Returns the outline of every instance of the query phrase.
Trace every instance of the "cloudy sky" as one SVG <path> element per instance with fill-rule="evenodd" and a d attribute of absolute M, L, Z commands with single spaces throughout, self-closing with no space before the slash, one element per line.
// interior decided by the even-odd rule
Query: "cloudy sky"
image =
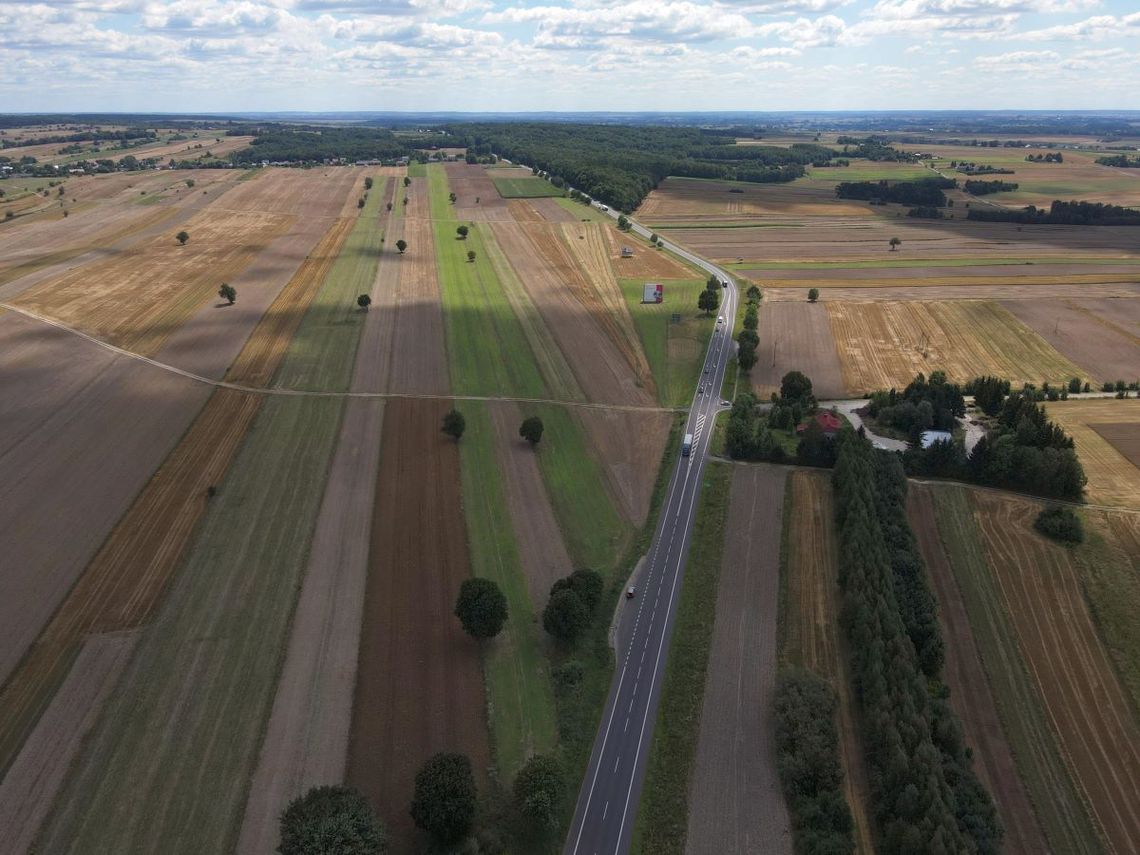
<path fill-rule="evenodd" d="M 614 110 L 1019 108 L 1051 109 L 1140 108 L 1140 14 L 1136 0 L 631 0 L 230 0 L 0 0 L 0 110 L 232 111 L 241 110 Z"/>

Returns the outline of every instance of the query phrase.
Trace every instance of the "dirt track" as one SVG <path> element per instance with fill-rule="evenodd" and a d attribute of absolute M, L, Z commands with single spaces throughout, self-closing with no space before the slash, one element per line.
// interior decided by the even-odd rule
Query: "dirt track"
<path fill-rule="evenodd" d="M 468 754 L 481 781 L 490 762 L 481 662 L 476 642 L 466 636 L 452 614 L 457 588 L 470 573 L 461 495 L 457 446 L 439 431 L 440 419 L 449 406 L 444 402 L 397 401 L 386 404 L 369 565 L 346 781 L 368 795 L 389 827 L 395 855 L 411 852 L 416 837 L 408 811 L 415 772 L 435 752 L 452 750 Z"/>
<path fill-rule="evenodd" d="M 779 563 L 786 468 L 758 466 L 737 467 L 733 475 L 726 545 L 724 550 L 699 735 L 690 792 L 686 852 L 695 855 L 713 852 L 740 855 L 790 855 L 792 848 L 789 821 L 776 769 L 772 708 L 777 660 L 776 627 L 779 596 Z"/>
<path fill-rule="evenodd" d="M 977 508 L 976 519 L 983 534 L 987 555 L 1028 667 L 1038 683 L 1046 710 L 1058 735 L 1064 757 L 1096 820 L 1113 849 L 1120 854 L 1140 851 L 1140 805 L 1135 796 L 1140 790 L 1140 730 L 1088 609 L 1079 579 L 1080 569 L 1070 551 L 1043 538 L 1031 529 L 1032 520 L 1040 508 L 1037 502 L 975 490 L 971 496 Z"/>
<path fill-rule="evenodd" d="M 915 534 L 938 600 L 940 622 L 946 643 L 945 680 L 951 691 L 951 705 L 961 720 L 967 745 L 973 752 L 974 768 L 984 786 L 994 798 L 1005 833 L 1004 850 L 1012 855 L 1034 855 L 1048 851 L 1046 841 L 1012 755 L 980 656 L 963 599 L 940 538 L 930 487 L 911 484 L 908 495 L 908 517 Z"/>
<path fill-rule="evenodd" d="M 760 308 L 758 333 L 761 343 L 757 353 L 758 359 L 750 374 L 754 390 L 765 401 L 774 390 L 778 393 L 782 377 L 789 371 L 799 370 L 811 378 L 816 396 L 820 398 L 841 398 L 847 394 L 826 307 L 805 303 L 775 303 L 763 301 Z"/>
<path fill-rule="evenodd" d="M 558 579 L 569 574 L 573 568 L 534 453 L 518 436 L 518 426 L 522 420 L 522 412 L 516 404 L 504 402 L 492 404 L 488 407 L 495 429 L 496 454 L 519 555 L 527 580 L 530 599 L 537 615 L 545 607 L 551 586 Z"/>

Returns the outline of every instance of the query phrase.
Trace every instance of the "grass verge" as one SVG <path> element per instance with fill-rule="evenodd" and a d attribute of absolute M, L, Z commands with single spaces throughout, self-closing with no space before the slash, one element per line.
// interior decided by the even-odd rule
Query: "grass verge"
<path fill-rule="evenodd" d="M 511 178 L 496 176 L 491 172 L 492 180 L 501 197 L 506 199 L 521 198 L 531 198 L 562 197 L 566 195 L 565 191 L 556 187 L 547 180 L 534 176 L 518 178 Z"/>
<path fill-rule="evenodd" d="M 489 716 L 496 764 L 501 781 L 505 786 L 532 753 L 551 751 L 556 741 L 554 702 L 540 628 L 535 620 L 504 494 L 494 449 L 494 429 L 485 403 L 471 402 L 465 407 L 466 429 L 460 447 L 461 471 L 466 522 L 473 575 L 495 580 L 506 596 L 510 616 L 500 635 L 483 646 Z"/>
<path fill-rule="evenodd" d="M 692 544 L 677 610 L 673 642 L 671 646 L 633 844 L 634 853 L 684 853 L 688 812 L 688 790 L 696 751 L 709 652 L 711 645 L 733 467 L 713 462 L 705 468 L 700 504 L 694 527 Z"/>
<path fill-rule="evenodd" d="M 939 534 L 960 589 L 988 679 L 995 696 L 1004 731 L 1020 775 L 1037 812 L 1038 819 L 1053 851 L 1071 853 L 1101 853 L 1097 837 L 1060 753 L 1038 691 L 1022 657 L 1015 633 L 990 568 L 966 489 L 946 486 L 933 491 Z"/>

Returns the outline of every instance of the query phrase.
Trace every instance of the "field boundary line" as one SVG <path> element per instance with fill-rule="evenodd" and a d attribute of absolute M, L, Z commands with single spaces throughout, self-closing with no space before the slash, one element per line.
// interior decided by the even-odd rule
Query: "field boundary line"
<path fill-rule="evenodd" d="M 214 380 L 114 345 L 50 318 L 6 302 L 0 302 L 0 309 L 5 309 L 69 333 L 116 354 L 149 364 L 153 367 L 178 375 L 195 382 L 215 387 L 255 395 L 296 397 L 402 399 L 489 401 L 505 401 L 528 404 L 549 404 L 589 409 L 640 412 L 687 412 L 687 407 L 660 407 L 630 404 L 618 404 L 542 398 L 501 396 L 394 392 L 331 391 L 250 386 L 223 380 Z"/>

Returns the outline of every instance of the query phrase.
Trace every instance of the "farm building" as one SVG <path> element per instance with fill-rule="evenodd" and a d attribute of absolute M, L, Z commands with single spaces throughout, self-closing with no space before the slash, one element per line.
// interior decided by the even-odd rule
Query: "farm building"
<path fill-rule="evenodd" d="M 814 421 L 818 423 L 826 437 L 835 437 L 839 432 L 842 426 L 842 421 L 836 414 L 829 411 L 821 411 L 815 416 Z M 797 433 L 802 433 L 808 426 L 810 422 L 805 422 L 798 425 L 796 429 Z"/>
<path fill-rule="evenodd" d="M 629 258 L 633 257 L 634 253 L 632 248 L 628 246 L 623 246 L 621 249 L 621 258 Z"/>
<path fill-rule="evenodd" d="M 643 292 L 643 303 L 663 303 L 663 286 L 658 283 L 646 283 Z"/>

